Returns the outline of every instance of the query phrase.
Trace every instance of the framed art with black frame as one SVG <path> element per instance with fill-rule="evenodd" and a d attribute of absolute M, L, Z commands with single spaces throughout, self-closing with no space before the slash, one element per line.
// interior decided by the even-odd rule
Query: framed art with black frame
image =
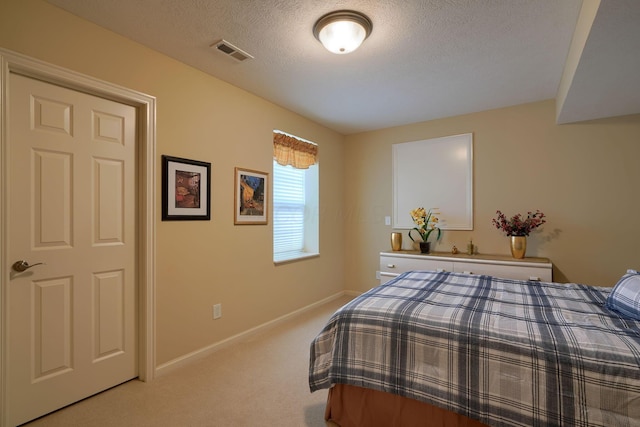
<path fill-rule="evenodd" d="M 162 160 L 162 221 L 179 220 L 210 220 L 211 194 L 211 163 L 163 155 Z"/>

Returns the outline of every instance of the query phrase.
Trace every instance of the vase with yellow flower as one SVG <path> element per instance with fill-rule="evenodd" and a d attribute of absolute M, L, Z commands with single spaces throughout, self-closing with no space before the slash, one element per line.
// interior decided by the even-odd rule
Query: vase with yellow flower
<path fill-rule="evenodd" d="M 408 232 L 408 235 L 413 242 L 416 241 L 412 235 L 412 231 L 417 231 L 421 239 L 419 242 L 421 253 L 430 253 L 430 243 L 428 240 L 430 236 L 433 232 L 436 232 L 436 240 L 439 240 L 441 236 L 441 230 L 437 225 L 439 221 L 437 217 L 433 213 L 432 209 L 426 210 L 422 207 L 414 209 L 410 213 L 412 219 L 416 226 Z"/>

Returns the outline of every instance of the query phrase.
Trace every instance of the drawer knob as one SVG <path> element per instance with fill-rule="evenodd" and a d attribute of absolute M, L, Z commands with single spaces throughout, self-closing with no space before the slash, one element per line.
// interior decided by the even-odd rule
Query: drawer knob
<path fill-rule="evenodd" d="M 395 268 L 395 264 L 387 264 L 387 267 L 390 268 Z"/>

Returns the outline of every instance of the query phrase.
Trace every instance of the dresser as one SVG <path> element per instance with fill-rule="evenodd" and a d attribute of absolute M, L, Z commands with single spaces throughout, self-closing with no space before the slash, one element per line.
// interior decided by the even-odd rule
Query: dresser
<path fill-rule="evenodd" d="M 546 258 L 533 258 L 515 259 L 509 256 L 480 254 L 476 255 L 457 254 L 433 252 L 428 254 L 422 254 L 416 251 L 401 250 L 401 251 L 380 252 L 380 285 L 404 272 L 412 270 L 428 270 L 458 272 L 470 274 L 481 274 L 512 279 L 541 281 L 552 282 L 552 262 Z"/>

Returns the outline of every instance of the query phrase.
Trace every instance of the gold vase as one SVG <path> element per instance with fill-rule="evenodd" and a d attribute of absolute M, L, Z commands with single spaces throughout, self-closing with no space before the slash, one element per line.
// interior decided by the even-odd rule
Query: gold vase
<path fill-rule="evenodd" d="M 401 250 L 402 246 L 402 233 L 398 232 L 392 232 L 391 235 L 391 247 L 393 251 L 397 251 Z"/>
<path fill-rule="evenodd" d="M 517 259 L 521 259 L 525 257 L 527 240 L 526 242 L 526 236 L 510 236 L 510 248 L 512 257 Z"/>

